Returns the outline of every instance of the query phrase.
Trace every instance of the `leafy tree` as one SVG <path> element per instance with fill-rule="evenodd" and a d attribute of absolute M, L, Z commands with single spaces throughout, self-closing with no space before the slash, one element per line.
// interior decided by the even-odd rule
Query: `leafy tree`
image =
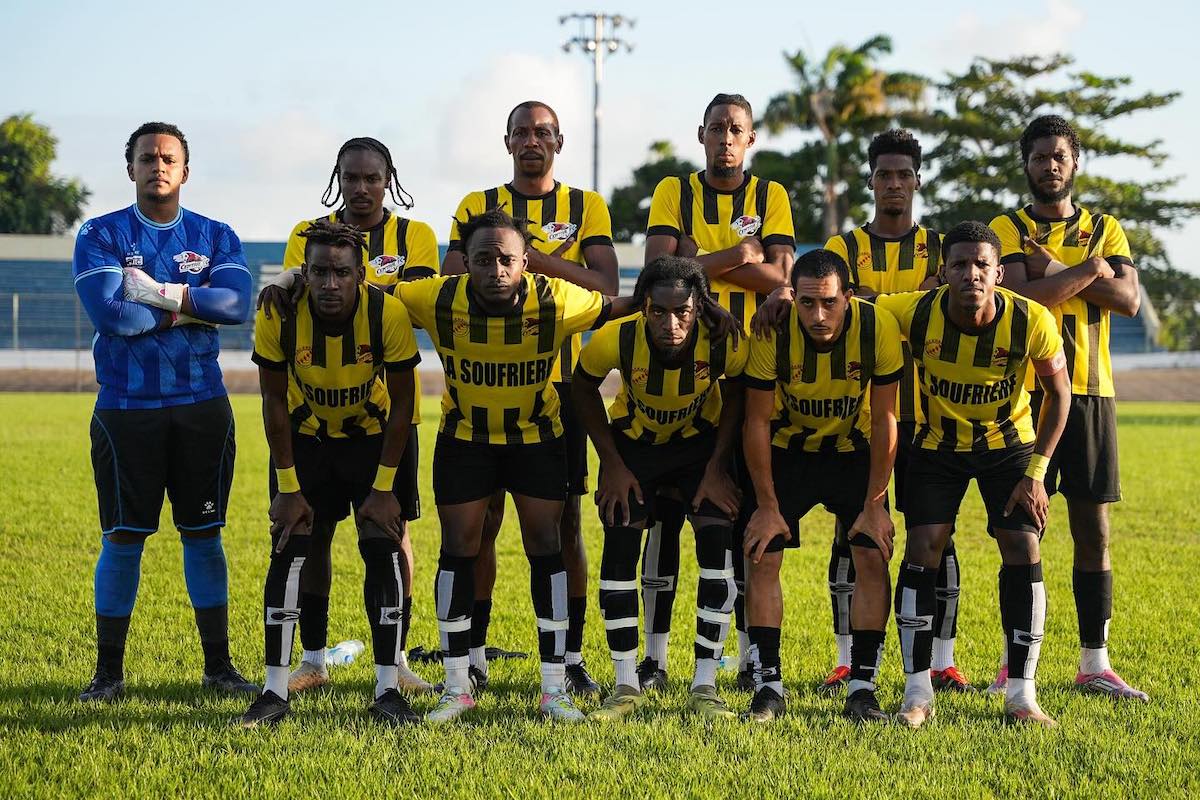
<path fill-rule="evenodd" d="M 644 235 L 648 223 L 650 203 L 655 187 L 664 177 L 683 176 L 700 168 L 689 161 L 677 157 L 671 144 L 667 141 L 654 141 L 649 148 L 649 158 L 647 162 L 634 169 L 631 184 L 614 189 L 609 206 L 615 241 L 630 241 L 636 236 Z"/>
<path fill-rule="evenodd" d="M 826 143 L 814 140 L 806 143 L 791 153 L 768 150 L 757 151 L 752 160 L 752 171 L 760 178 L 777 181 L 787 189 L 790 198 L 796 241 L 802 244 L 822 244 L 826 241 L 824 200 L 826 184 L 824 176 L 827 152 Z M 865 221 L 868 217 L 871 194 L 865 183 L 866 139 L 848 141 L 839 147 L 840 191 L 837 196 L 837 217 L 844 222 L 848 219 Z"/>
<path fill-rule="evenodd" d="M 59 234 L 69 231 L 83 216 L 85 203 L 90 193 L 78 180 L 62 178 L 51 174 L 50 167 L 56 156 L 57 140 L 46 126 L 37 123 L 28 114 L 11 116 L 0 123 L 0 233 Z"/>
<path fill-rule="evenodd" d="M 961 74 L 949 74 L 935 85 L 942 103 L 931 111 L 906 115 L 908 124 L 936 137 L 936 145 L 927 152 L 937 174 L 927 177 L 921 194 L 925 205 L 923 222 L 944 230 L 963 219 L 988 220 L 1027 201 L 1027 185 L 1020 154 L 1019 138 L 1027 123 L 1041 114 L 1058 113 L 1068 119 L 1079 133 L 1083 165 L 1075 184 L 1075 197 L 1080 204 L 1117 217 L 1128 234 L 1143 283 L 1164 321 L 1164 345 L 1193 346 L 1200 342 L 1196 306 L 1200 296 L 1200 280 L 1173 269 L 1154 231 L 1176 228 L 1200 212 L 1200 202 L 1167 199 L 1163 194 L 1180 180 L 1160 173 L 1168 157 L 1158 140 L 1140 144 L 1115 138 L 1108 132 L 1109 122 L 1169 105 L 1178 98 L 1179 92 L 1129 94 L 1130 77 L 1103 77 L 1087 71 L 1071 71 L 1072 57 L 1060 54 L 1003 60 L 977 59 Z M 1144 163 L 1149 179 L 1117 180 L 1102 176 L 1096 169 L 1105 157 L 1120 157 Z"/>

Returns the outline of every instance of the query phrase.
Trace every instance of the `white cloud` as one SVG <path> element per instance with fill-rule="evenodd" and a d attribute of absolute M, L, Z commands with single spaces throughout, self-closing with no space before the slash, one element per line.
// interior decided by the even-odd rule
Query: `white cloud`
<path fill-rule="evenodd" d="M 985 18 L 975 11 L 963 11 L 951 24 L 948 31 L 938 43 L 943 56 L 1000 58 L 1021 55 L 1046 54 L 1071 51 L 1078 41 L 1075 37 L 1085 23 L 1084 10 L 1071 0 L 1047 0 L 1042 13 L 1021 13 L 999 18 Z"/>

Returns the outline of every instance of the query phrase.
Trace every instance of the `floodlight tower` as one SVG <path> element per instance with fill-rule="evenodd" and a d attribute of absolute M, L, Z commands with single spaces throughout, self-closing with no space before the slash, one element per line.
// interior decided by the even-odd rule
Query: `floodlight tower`
<path fill-rule="evenodd" d="M 633 45 L 617 37 L 617 30 L 623 26 L 634 27 L 636 20 L 619 14 L 588 12 L 563 15 L 559 18 L 560 26 L 577 21 L 579 34 L 563 43 L 563 51 L 570 52 L 574 47 L 592 58 L 594 70 L 593 77 L 594 94 L 593 105 L 593 189 L 599 192 L 600 134 L 601 106 L 600 94 L 605 54 L 615 54 L 623 47 L 627 53 L 632 51 Z"/>

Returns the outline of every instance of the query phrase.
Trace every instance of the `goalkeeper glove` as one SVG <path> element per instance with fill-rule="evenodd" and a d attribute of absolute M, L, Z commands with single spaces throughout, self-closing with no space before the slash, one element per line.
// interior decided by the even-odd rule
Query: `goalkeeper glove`
<path fill-rule="evenodd" d="M 159 283 L 141 269 L 134 267 L 124 267 L 123 287 L 126 300 L 140 303 L 172 312 L 180 312 L 188 285 L 180 283 Z"/>

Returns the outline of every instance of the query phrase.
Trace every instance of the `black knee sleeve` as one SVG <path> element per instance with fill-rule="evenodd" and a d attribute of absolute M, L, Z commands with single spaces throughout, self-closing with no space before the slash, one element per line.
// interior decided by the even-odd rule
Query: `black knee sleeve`
<path fill-rule="evenodd" d="M 957 622 L 960 587 L 960 563 L 951 537 L 944 549 L 938 571 L 935 586 L 936 610 L 935 608 L 934 631 L 936 637 L 942 639 L 954 639 L 957 633 Z"/>
<path fill-rule="evenodd" d="M 909 674 L 930 670 L 932 658 L 933 622 L 935 599 L 934 585 L 936 578 L 936 569 L 920 566 L 904 561 L 900 566 L 895 597 L 895 617 L 900 641 L 904 672 Z"/>
<path fill-rule="evenodd" d="M 606 637 L 612 658 L 616 660 L 636 658 L 638 649 L 637 564 L 641 529 L 622 527 L 618 528 L 606 528 L 601 563 L 599 602 L 606 629 Z M 649 609 L 646 620 L 650 619 Z"/>
<path fill-rule="evenodd" d="M 272 552 L 264 587 L 265 663 L 269 666 L 289 666 L 296 626 L 300 618 L 300 576 L 310 544 L 309 537 L 291 535 L 282 552 Z"/>
<path fill-rule="evenodd" d="M 533 556 L 529 558 L 531 570 L 530 585 L 533 605 L 537 619 L 539 653 L 542 663 L 563 663 L 566 647 L 566 635 L 569 625 L 567 595 L 567 578 L 561 551 L 547 555 Z"/>
<path fill-rule="evenodd" d="M 373 654 L 377 665 L 398 665 L 401 649 L 401 628 L 403 621 L 403 588 L 402 575 L 399 559 L 403 557 L 398 544 L 390 538 L 365 538 L 359 540 L 359 550 L 365 566 L 365 574 L 363 588 L 365 609 L 372 634 Z"/>
<path fill-rule="evenodd" d="M 729 627 L 730 617 L 737 595 L 734 577 L 733 559 L 730 547 L 731 536 L 729 527 L 724 525 L 699 526 L 696 531 L 696 553 L 699 570 L 697 597 L 697 616 L 694 654 L 697 659 L 720 658 Z"/>
<path fill-rule="evenodd" d="M 1028 565 L 1001 565 L 1000 605 L 1008 651 L 1009 678 L 1034 679 L 1044 633 L 1046 598 L 1041 563 Z"/>

